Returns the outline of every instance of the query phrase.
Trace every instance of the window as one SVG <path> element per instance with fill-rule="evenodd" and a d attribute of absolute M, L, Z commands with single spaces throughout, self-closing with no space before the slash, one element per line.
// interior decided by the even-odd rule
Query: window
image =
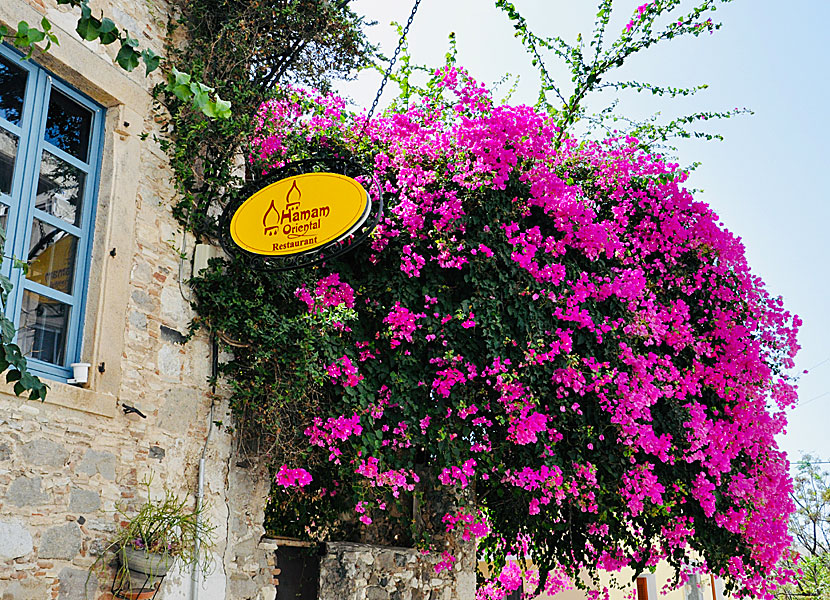
<path fill-rule="evenodd" d="M 19 55 L 0 45 L 0 223 L 7 232 L 2 269 L 15 285 L 5 310 L 17 327 L 17 341 L 33 372 L 51 379 L 64 380 L 71 376 L 70 364 L 80 359 L 84 307 L 91 250 L 91 240 L 100 165 L 104 109 L 61 82 L 31 61 L 21 61 Z M 28 262 L 28 273 L 13 267 L 12 257 Z"/>

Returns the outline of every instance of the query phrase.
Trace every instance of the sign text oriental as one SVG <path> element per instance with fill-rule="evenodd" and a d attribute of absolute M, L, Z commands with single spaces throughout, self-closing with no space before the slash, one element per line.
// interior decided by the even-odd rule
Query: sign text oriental
<path fill-rule="evenodd" d="M 245 201 L 234 214 L 230 226 L 230 233 L 235 243 L 246 251 L 262 255 L 283 256 L 307 252 L 344 237 L 355 231 L 366 219 L 370 211 L 369 198 L 364 188 L 354 179 L 334 173 L 307 173 L 278 181 L 258 191 Z"/>

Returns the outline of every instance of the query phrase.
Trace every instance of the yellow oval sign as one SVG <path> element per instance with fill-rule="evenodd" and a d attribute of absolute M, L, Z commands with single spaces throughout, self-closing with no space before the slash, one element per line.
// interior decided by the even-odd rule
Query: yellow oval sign
<path fill-rule="evenodd" d="M 258 191 L 245 201 L 233 215 L 230 226 L 230 233 L 235 243 L 246 251 L 258 254 L 276 256 L 302 253 L 324 245 L 350 233 L 362 224 L 369 212 L 369 200 L 366 190 L 354 179 L 334 173 L 309 173 L 280 180 Z"/>

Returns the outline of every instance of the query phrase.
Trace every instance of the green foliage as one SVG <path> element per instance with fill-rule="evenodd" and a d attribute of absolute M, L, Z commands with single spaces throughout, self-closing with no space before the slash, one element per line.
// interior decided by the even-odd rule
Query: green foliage
<path fill-rule="evenodd" d="M 29 372 L 26 359 L 23 355 L 18 345 L 14 343 L 14 339 L 16 331 L 13 322 L 7 317 L 6 312 L 8 297 L 13 288 L 11 280 L 4 275 L 0 274 L 0 373 L 6 373 L 6 383 L 14 383 L 13 389 L 15 394 L 19 396 L 27 392 L 30 400 L 45 400 L 48 388 L 40 379 Z M 0 247 L 4 246 L 6 238 L 4 229 L 0 228 Z M 14 268 L 26 268 L 26 264 L 14 258 L 13 263 Z"/>
<path fill-rule="evenodd" d="M 13 32 L 5 25 L 0 24 L 0 41 L 4 38 L 9 38 L 14 46 L 19 49 L 26 51 L 26 59 L 31 57 L 37 44 L 46 40 L 46 44 L 44 48 L 44 52 L 50 49 L 52 44 L 59 45 L 59 41 L 51 29 L 51 23 L 44 17 L 41 21 L 41 30 L 34 26 L 30 26 L 25 20 L 18 23 L 16 32 Z"/>
<path fill-rule="evenodd" d="M 276 84 L 290 82 L 322 88 L 329 88 L 328 79 L 348 76 L 366 61 L 372 50 L 362 31 L 363 20 L 348 8 L 348 1 L 320 2 L 313 0 L 186 0 L 177 26 L 185 31 L 189 41 L 188 45 L 165 48 L 168 59 L 175 65 L 164 88 L 157 88 L 158 96 L 172 115 L 168 124 L 169 138 L 161 140 L 170 157 L 181 198 L 174 207 L 174 214 L 185 227 L 199 236 L 216 237 L 215 210 L 227 201 L 227 193 L 255 175 L 235 166 L 238 156 L 247 154 L 253 116 L 261 103 L 272 95 Z M 216 82 L 216 93 L 233 104 L 233 110 L 221 100 L 204 102 L 206 89 L 194 83 L 194 78 Z M 210 120 L 211 112 L 227 118 Z"/>
<path fill-rule="evenodd" d="M 262 102 L 273 95 L 275 83 L 293 82 L 327 89 L 329 78 L 347 76 L 364 63 L 372 50 L 361 31 L 363 20 L 348 8 L 348 2 L 207 0 L 187 0 L 178 24 L 187 34 L 190 44 L 165 50 L 175 65 L 165 87 L 156 89 L 160 99 L 170 109 L 169 137 L 160 141 L 170 156 L 181 198 L 173 209 L 181 224 L 201 238 L 217 236 L 216 212 L 244 182 L 257 174 L 236 166 L 236 158 L 247 155 L 253 116 Z M 275 378 L 277 348 L 284 359 L 299 366 L 317 362 L 319 335 L 335 317 L 346 319 L 349 315 L 302 315 L 292 294 L 304 277 L 303 273 L 288 274 L 274 287 L 247 264 L 213 261 L 210 269 L 194 285 L 205 291 L 203 307 L 192 325 L 222 331 L 218 342 L 233 356 L 218 371 L 230 387 L 234 429 L 243 451 L 273 459 L 279 454 L 301 452 L 308 444 L 298 427 L 312 417 L 324 372 L 320 366 Z M 282 503 L 280 532 L 291 535 L 305 535 L 304 526 L 313 521 L 324 531 L 350 538 L 354 525 L 338 518 L 346 506 L 291 501 Z M 184 71 L 217 82 L 218 93 L 233 102 L 234 110 L 225 120 L 210 120 L 197 102 L 188 102 L 188 96 L 204 93 Z M 226 318 L 220 328 L 212 326 L 202 315 L 222 313 Z M 217 103 L 215 110 L 222 111 L 229 107 Z M 237 284 L 226 288 L 228 276 Z"/>
<path fill-rule="evenodd" d="M 650 149 L 663 148 L 674 149 L 668 141 L 679 138 L 723 139 L 718 135 L 694 128 L 709 120 L 726 118 L 751 112 L 745 109 L 725 111 L 703 111 L 675 118 L 666 123 L 658 123 L 659 114 L 643 121 L 635 121 L 616 114 L 617 101 L 594 114 L 588 112 L 586 100 L 607 91 L 617 92 L 627 90 L 670 98 L 693 96 L 708 86 L 673 87 L 644 82 L 615 80 L 614 72 L 635 55 L 657 44 L 685 36 L 697 36 L 719 30 L 722 24 L 712 22 L 709 16 L 718 6 L 733 0 L 704 0 L 683 12 L 685 0 L 656 0 L 642 5 L 614 40 L 609 42 L 607 35 L 613 12 L 613 0 L 599 0 L 594 30 L 589 42 L 580 34 L 573 44 L 558 36 L 543 37 L 533 33 L 529 23 L 509 0 L 496 0 L 496 4 L 513 23 L 516 35 L 530 55 L 540 77 L 540 91 L 537 105 L 556 117 L 560 131 L 557 143 L 574 133 L 575 126 L 582 121 L 587 121 L 589 130 L 603 130 L 614 136 L 621 127 L 623 132 L 639 139 L 642 147 Z M 548 53 L 562 61 L 570 72 L 570 92 L 552 77 L 545 60 Z"/>
<path fill-rule="evenodd" d="M 115 61 L 124 71 L 131 72 L 143 63 L 146 77 L 162 65 L 162 57 L 149 48 L 140 49 L 138 40 L 130 36 L 128 32 L 119 30 L 114 22 L 108 17 L 94 17 L 87 0 L 57 0 L 58 5 L 67 5 L 79 9 L 80 13 L 76 26 L 76 31 L 80 38 L 89 42 L 99 41 L 103 46 L 119 42 L 120 46 Z M 190 101 L 209 118 L 228 119 L 231 113 L 231 103 L 214 94 L 215 89 L 195 80 L 191 81 L 190 75 L 179 72 L 169 74 L 169 81 L 175 81 L 186 74 L 190 85 L 187 91 L 181 91 L 177 95 L 181 100 Z M 52 31 L 51 23 L 44 17 L 41 21 L 41 29 L 31 26 L 25 21 L 20 21 L 14 34 L 6 25 L 0 25 L 0 39 L 10 38 L 14 46 L 26 52 L 25 59 L 31 58 L 38 43 L 46 40 L 46 44 L 42 51 L 47 52 L 53 43 L 59 45 L 58 39 Z"/>
<path fill-rule="evenodd" d="M 129 577 L 124 556 L 127 549 L 140 550 L 179 560 L 186 566 L 198 564 L 202 572 L 209 572 L 213 564 L 212 553 L 215 527 L 206 517 L 207 505 L 202 504 L 193 509 L 188 508 L 189 499 L 178 496 L 165 487 L 162 497 L 152 498 L 151 479 L 146 479 L 142 483 L 146 490 L 147 499 L 134 513 L 125 507 L 116 507 L 122 524 L 117 532 L 108 542 L 108 550 L 120 557 L 120 566 L 116 577 Z M 104 566 L 105 555 L 101 554 L 91 568 L 99 568 Z"/>
<path fill-rule="evenodd" d="M 349 9 L 349 0 L 334 0 L 327 2 L 311 0 L 188 0 L 183 3 L 181 24 L 186 30 L 193 46 L 183 49 L 182 58 L 200 64 L 212 80 L 230 83 L 228 76 L 232 73 L 262 97 L 277 84 L 290 82 L 326 90 L 331 79 L 345 78 L 364 65 L 366 57 L 372 50 L 363 33 L 364 20 Z"/>
<path fill-rule="evenodd" d="M 211 100 L 211 94 L 215 92 L 215 89 L 197 81 L 193 81 L 190 74 L 181 72 L 174 67 L 168 76 L 168 84 L 165 89 L 179 99 L 186 102 L 191 101 L 195 108 L 199 109 L 206 117 L 213 118 L 229 119 L 231 115 L 231 103 L 221 99 L 217 96 Z"/>

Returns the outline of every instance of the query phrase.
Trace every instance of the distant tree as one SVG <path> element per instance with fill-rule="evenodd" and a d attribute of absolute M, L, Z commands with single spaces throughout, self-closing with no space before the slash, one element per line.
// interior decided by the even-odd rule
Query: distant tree
<path fill-rule="evenodd" d="M 794 480 L 793 499 L 797 508 L 791 517 L 790 530 L 793 537 L 793 551 L 787 560 L 790 567 L 798 569 L 794 582 L 781 588 L 778 594 L 779 598 L 817 598 L 823 600 L 830 599 L 830 472 L 820 467 L 822 463 L 820 459 L 807 453 L 798 464 L 799 473 Z"/>

